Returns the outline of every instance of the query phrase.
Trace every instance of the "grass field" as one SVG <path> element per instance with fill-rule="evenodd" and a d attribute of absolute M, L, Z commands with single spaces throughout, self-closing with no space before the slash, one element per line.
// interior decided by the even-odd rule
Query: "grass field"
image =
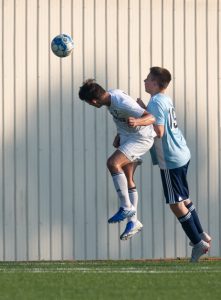
<path fill-rule="evenodd" d="M 92 261 L 46 262 L 0 263 L 0 299 L 5 300 L 9 299 L 14 300 L 20 299 L 24 300 L 29 299 L 48 300 L 52 299 L 97 300 L 120 299 L 124 300 L 148 299 L 152 300 L 195 299 L 210 300 L 221 299 L 221 260 L 209 260 L 207 259 L 195 264 L 191 264 L 186 260 L 160 261 Z"/>

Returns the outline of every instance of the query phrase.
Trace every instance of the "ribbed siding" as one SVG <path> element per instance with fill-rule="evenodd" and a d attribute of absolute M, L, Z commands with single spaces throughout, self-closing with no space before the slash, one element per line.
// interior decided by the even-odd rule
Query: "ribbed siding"
<path fill-rule="evenodd" d="M 179 125 L 185 135 L 192 154 L 189 176 L 191 196 L 198 211 L 204 227 L 214 237 L 210 256 L 221 256 L 220 220 L 221 212 L 221 98 L 220 80 L 221 76 L 220 51 L 221 30 L 220 19 L 221 0 L 32 0 L 2 0 L 0 8 L 0 86 L 0 134 L 1 138 L 0 159 L 0 260 L 117 259 L 138 258 L 181 257 L 190 255 L 190 248 L 181 227 L 164 202 L 158 167 L 152 167 L 149 155 L 145 156 L 143 166 L 136 171 L 136 181 L 140 198 L 138 214 L 144 225 L 143 232 L 131 241 L 120 243 L 119 236 L 125 225 L 107 225 L 107 219 L 119 208 L 111 177 L 106 168 L 106 159 L 113 151 L 112 143 L 116 130 L 111 117 L 105 109 L 97 110 L 81 102 L 78 98 L 79 87 L 86 78 L 94 78 L 106 88 L 121 88 L 135 98 L 140 97 L 147 103 L 149 97 L 144 91 L 143 80 L 146 76 L 150 66 L 157 65 L 166 67 L 171 71 L 173 78 L 168 90 L 175 103 Z M 74 36 L 75 48 L 70 58 L 58 59 L 50 50 L 51 39 L 61 32 Z"/>

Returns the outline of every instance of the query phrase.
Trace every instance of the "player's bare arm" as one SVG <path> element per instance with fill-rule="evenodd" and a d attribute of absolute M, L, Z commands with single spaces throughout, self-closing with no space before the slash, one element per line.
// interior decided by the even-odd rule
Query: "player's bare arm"
<path fill-rule="evenodd" d="M 154 129 L 156 133 L 158 138 L 162 138 L 164 134 L 164 125 L 154 125 Z"/>
<path fill-rule="evenodd" d="M 153 124 L 155 121 L 155 117 L 151 114 L 145 111 L 141 117 L 139 118 L 129 117 L 127 121 L 127 122 L 130 127 L 143 126 L 147 126 Z"/>

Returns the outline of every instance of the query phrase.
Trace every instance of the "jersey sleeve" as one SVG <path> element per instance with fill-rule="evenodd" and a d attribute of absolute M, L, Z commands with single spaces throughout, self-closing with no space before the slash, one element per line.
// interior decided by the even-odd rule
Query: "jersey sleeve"
<path fill-rule="evenodd" d="M 147 106 L 147 111 L 152 114 L 155 118 L 156 120 L 154 124 L 157 125 L 165 125 L 166 122 L 165 117 L 165 113 L 162 107 L 157 103 L 151 103 L 151 104 Z"/>

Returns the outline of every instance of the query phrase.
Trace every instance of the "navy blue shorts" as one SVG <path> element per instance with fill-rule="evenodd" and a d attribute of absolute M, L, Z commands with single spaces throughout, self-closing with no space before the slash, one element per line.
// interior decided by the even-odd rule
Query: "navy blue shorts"
<path fill-rule="evenodd" d="M 187 173 L 189 162 L 187 164 L 179 168 L 173 169 L 161 169 L 161 177 L 163 186 L 164 194 L 166 199 L 166 203 L 168 204 L 172 204 L 176 203 L 189 199 L 189 191 L 187 179 Z"/>

